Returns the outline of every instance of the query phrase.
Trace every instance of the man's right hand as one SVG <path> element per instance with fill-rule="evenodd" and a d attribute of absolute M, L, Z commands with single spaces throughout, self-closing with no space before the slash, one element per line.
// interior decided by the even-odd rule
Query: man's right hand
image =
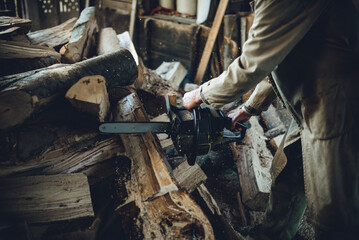
<path fill-rule="evenodd" d="M 232 120 L 232 122 L 231 131 L 236 132 L 241 130 L 235 128 L 236 122 L 244 123 L 248 121 L 251 117 L 252 116 L 248 113 L 242 108 L 241 108 L 236 112 L 232 113 L 228 115 Z"/>

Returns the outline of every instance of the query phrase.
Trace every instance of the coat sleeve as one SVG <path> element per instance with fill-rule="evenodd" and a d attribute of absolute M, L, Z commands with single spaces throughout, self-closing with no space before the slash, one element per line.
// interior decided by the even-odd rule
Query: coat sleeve
<path fill-rule="evenodd" d="M 254 21 L 249 33 L 249 37 L 243 47 L 242 55 L 238 58 L 229 66 L 227 71 L 223 72 L 220 76 L 207 82 L 202 85 L 202 96 L 206 102 L 214 107 L 218 107 L 235 100 L 252 88 L 269 74 L 288 54 L 293 48 L 305 35 L 319 16 L 327 4 L 327 0 L 254 0 Z"/>
<path fill-rule="evenodd" d="M 271 103 L 275 100 L 276 96 L 275 92 L 271 84 L 268 80 L 268 78 L 267 78 L 258 83 L 253 92 L 249 98 L 246 103 L 246 105 L 248 105 L 254 109 L 259 112 L 266 111 Z"/>

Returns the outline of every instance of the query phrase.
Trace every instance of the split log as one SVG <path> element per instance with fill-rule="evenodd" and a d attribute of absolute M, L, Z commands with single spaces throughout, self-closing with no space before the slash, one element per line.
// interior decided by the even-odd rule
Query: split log
<path fill-rule="evenodd" d="M 5 178 L 0 181 L 0 215 L 3 220 L 16 219 L 18 220 L 23 219 L 30 223 L 38 223 L 51 222 L 86 217 L 93 217 L 94 213 L 92 207 L 90 192 L 87 177 L 81 173 L 79 174 L 72 174 L 48 176 L 35 176 L 12 178 Z"/>
<path fill-rule="evenodd" d="M 0 129 L 5 129 L 22 123 L 38 109 L 54 101 L 60 96 L 64 94 L 69 87 L 84 76 L 93 75 L 102 75 L 107 81 L 108 87 L 112 87 L 128 85 L 132 84 L 137 76 L 137 67 L 130 52 L 126 50 L 121 50 L 114 53 L 96 57 L 82 62 L 70 65 L 57 65 L 31 72 L 0 78 L 0 102 L 2 103 L 0 107 Z"/>
<path fill-rule="evenodd" d="M 32 21 L 28 19 L 24 19 L 16 17 L 0 16 L 0 31 L 1 31 L 14 27 L 19 27 L 22 29 L 23 33 L 24 34 L 25 34 L 31 29 L 31 25 Z"/>
<path fill-rule="evenodd" d="M 186 190 L 189 193 L 193 192 L 196 188 L 200 186 L 207 178 L 206 174 L 203 171 L 198 164 L 196 164 L 192 166 L 190 166 L 185 158 L 184 157 L 184 161 L 177 167 L 173 170 L 173 175 L 178 184 L 181 188 Z"/>
<path fill-rule="evenodd" d="M 2 76 L 25 72 L 28 71 L 40 68 L 44 68 L 57 63 L 60 63 L 61 55 L 51 48 L 47 47 L 30 45 L 31 44 L 11 41 L 0 40 L 0 63 L 2 67 L 0 71 L 0 76 Z"/>
<path fill-rule="evenodd" d="M 261 117 L 263 121 L 265 128 L 266 132 L 264 133 L 265 137 L 269 138 L 270 139 L 274 138 L 286 132 L 286 128 L 276 111 L 275 107 L 271 104 L 268 109 L 268 110 L 261 113 Z"/>
<path fill-rule="evenodd" d="M 241 189 L 243 203 L 252 210 L 259 210 L 264 211 L 267 205 L 271 186 L 271 178 L 270 169 L 273 158 L 273 156 L 267 147 L 263 130 L 256 118 L 252 117 L 249 121 L 252 126 L 247 131 L 245 136 L 240 145 L 232 142 L 230 145 L 233 155 L 234 160 L 236 161 Z"/>
<path fill-rule="evenodd" d="M 83 60 L 89 57 L 90 52 L 95 42 L 94 35 L 98 30 L 97 23 L 95 17 L 95 7 L 88 7 L 83 10 L 79 18 L 75 24 L 72 30 L 71 37 L 68 44 L 64 46 L 64 48 L 61 52 L 63 56 L 64 61 L 70 63 L 78 62 Z"/>
<path fill-rule="evenodd" d="M 183 81 L 187 74 L 187 70 L 184 67 L 180 62 L 164 62 L 154 71 L 164 79 L 168 81 L 169 83 L 173 88 L 178 89 Z"/>
<path fill-rule="evenodd" d="M 77 20 L 77 18 L 71 18 L 63 23 L 54 27 L 46 29 L 36 31 L 28 33 L 27 36 L 30 40 L 31 44 L 36 45 L 45 45 L 50 47 L 57 48 L 56 49 L 61 47 L 65 44 L 69 42 L 71 35 L 72 29 L 74 25 Z"/>
<path fill-rule="evenodd" d="M 117 37 L 117 35 L 114 29 L 110 27 L 106 28 L 104 28 L 100 31 L 98 44 L 97 51 L 98 55 L 101 55 L 113 52 L 119 50 L 120 50 L 120 43 Z"/>
<path fill-rule="evenodd" d="M 72 105 L 77 109 L 81 111 L 89 114 L 95 117 L 98 121 L 103 122 L 108 114 L 110 107 L 109 97 L 107 91 L 106 85 L 106 81 L 104 77 L 98 75 L 96 76 L 89 76 L 81 78 L 80 80 L 69 89 L 65 95 L 65 98 L 69 99 Z"/>
<path fill-rule="evenodd" d="M 208 220 L 202 211 L 190 197 L 187 193 L 178 190 L 167 169 L 163 160 L 161 151 L 158 143 L 150 131 L 148 133 L 140 135 L 120 135 L 128 157 L 132 160 L 131 180 L 126 184 L 130 197 L 138 209 L 138 216 L 130 220 L 137 222 L 138 227 L 144 239 L 192 239 L 194 232 L 199 239 L 214 239 L 212 228 Z M 147 121 L 147 118 L 139 100 L 135 94 L 131 94 L 119 102 L 114 113 L 116 121 Z"/>

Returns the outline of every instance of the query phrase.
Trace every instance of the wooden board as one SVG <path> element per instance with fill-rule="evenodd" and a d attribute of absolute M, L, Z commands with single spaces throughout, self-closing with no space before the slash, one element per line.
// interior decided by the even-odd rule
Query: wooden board
<path fill-rule="evenodd" d="M 221 0 L 217 9 L 217 11 L 208 37 L 204 51 L 201 58 L 200 62 L 194 81 L 196 84 L 200 85 L 203 79 L 212 51 L 214 45 L 216 40 L 219 29 L 221 25 L 222 20 L 228 4 L 229 0 Z"/>
<path fill-rule="evenodd" d="M 8 218 L 24 220 L 30 223 L 38 223 L 59 221 L 85 217 L 93 217 L 94 213 L 92 207 L 90 192 L 87 177 L 81 174 L 71 174 L 47 176 L 35 176 L 12 178 L 1 179 L 0 184 L 0 218 Z"/>

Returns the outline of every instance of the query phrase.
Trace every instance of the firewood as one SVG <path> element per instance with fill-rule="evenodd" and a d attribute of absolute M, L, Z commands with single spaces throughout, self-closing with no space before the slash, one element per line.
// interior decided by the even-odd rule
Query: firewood
<path fill-rule="evenodd" d="M 200 165 L 196 164 L 192 166 L 189 165 L 186 159 L 184 159 L 184 161 L 177 167 L 173 170 L 173 175 L 175 179 L 181 188 L 186 190 L 189 193 L 193 192 L 196 188 L 200 186 L 207 178 L 206 174 L 203 171 L 199 166 Z"/>
<path fill-rule="evenodd" d="M 105 119 L 109 111 L 110 107 L 109 97 L 107 92 L 106 85 L 106 81 L 103 76 L 96 75 L 98 76 L 88 76 L 82 78 L 69 89 L 65 95 L 65 98 L 69 99 L 72 105 L 76 108 L 83 112 L 88 113 L 96 118 L 99 122 L 104 122 Z"/>
<path fill-rule="evenodd" d="M 120 135 L 127 155 L 132 160 L 131 180 L 126 185 L 130 196 L 127 204 L 123 205 L 128 207 L 131 201 L 137 208 L 138 215 L 130 221 L 138 223 L 137 229 L 140 230 L 144 239 L 181 239 L 192 238 L 192 233 L 196 232 L 198 238 L 205 239 L 214 239 L 212 227 L 208 220 L 199 207 L 185 192 L 179 191 L 176 185 L 167 169 L 162 157 L 162 153 L 158 142 L 151 132 L 140 135 Z M 135 94 L 130 94 L 118 103 L 114 112 L 116 121 L 149 121 L 145 113 L 138 98 Z M 122 209 L 119 206 L 118 210 Z"/>
<path fill-rule="evenodd" d="M 12 41 L 0 40 L 0 63 L 2 67 L 0 71 L 0 76 L 4 76 L 28 71 L 49 66 L 60 62 L 61 55 L 51 48 L 47 47 L 30 45 L 31 44 Z"/>
<path fill-rule="evenodd" d="M 108 87 L 124 86 L 132 84 L 136 77 L 138 69 L 130 53 L 126 50 L 121 50 L 110 54 L 100 56 L 78 63 L 70 65 L 57 65 L 31 72 L 0 78 L 0 102 L 2 103 L 0 107 L 0 129 L 5 129 L 22 123 L 37 110 L 61 97 L 69 87 L 84 76 L 95 75 L 102 75 L 107 81 Z"/>
<path fill-rule="evenodd" d="M 100 32 L 99 36 L 99 40 L 97 50 L 98 55 L 102 55 L 108 53 L 110 53 L 116 51 L 120 49 L 120 43 L 117 37 L 117 35 L 114 29 L 110 27 L 106 28 L 103 28 Z"/>
<path fill-rule="evenodd" d="M 282 134 L 285 133 L 286 129 L 286 128 L 280 118 L 274 106 L 272 105 L 270 105 L 267 111 L 265 111 L 261 113 L 261 117 L 264 123 L 266 131 L 265 134 L 266 137 L 270 139 L 277 137 L 277 136 Z"/>
<path fill-rule="evenodd" d="M 58 48 L 69 42 L 71 35 L 72 29 L 77 20 L 77 18 L 71 18 L 63 23 L 54 27 L 46 29 L 36 31 L 28 33 L 27 36 L 30 40 L 31 44 L 36 45 L 46 45 L 50 47 Z"/>
<path fill-rule="evenodd" d="M 51 222 L 86 217 L 93 217 L 94 215 L 91 200 L 89 185 L 86 176 L 81 173 L 77 174 L 71 174 L 47 176 L 35 176 L 11 178 L 5 178 L 0 181 L 0 215 L 2 220 L 11 219 L 23 219 L 30 223 L 38 223 Z"/>
<path fill-rule="evenodd" d="M 22 30 L 25 35 L 31 28 L 31 25 L 32 21 L 28 19 L 24 19 L 16 17 L 0 16 L 0 31 L 1 31 L 14 27 L 20 27 Z"/>
<path fill-rule="evenodd" d="M 63 52 L 63 58 L 65 62 L 72 63 L 81 61 L 89 57 L 89 54 L 94 43 L 94 35 L 98 30 L 97 23 L 95 17 L 95 7 L 88 7 L 83 10 L 79 18 L 73 27 L 70 39 Z"/>

